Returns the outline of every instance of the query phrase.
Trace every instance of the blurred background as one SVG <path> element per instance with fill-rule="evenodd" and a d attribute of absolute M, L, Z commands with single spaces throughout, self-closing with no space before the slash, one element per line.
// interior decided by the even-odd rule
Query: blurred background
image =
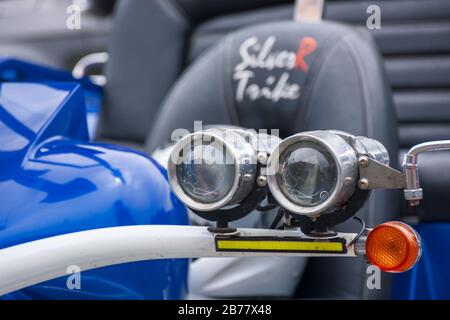
<path fill-rule="evenodd" d="M 108 36 L 111 29 L 113 10 L 116 0 L 80 0 L 76 1 L 66 0 L 0 0 L 0 55 L 10 55 L 27 60 L 55 67 L 71 70 L 79 59 L 90 53 L 107 50 Z M 82 28 L 78 30 L 71 30 L 66 27 L 66 21 L 68 17 L 66 10 L 72 3 L 78 5 L 82 11 Z"/>

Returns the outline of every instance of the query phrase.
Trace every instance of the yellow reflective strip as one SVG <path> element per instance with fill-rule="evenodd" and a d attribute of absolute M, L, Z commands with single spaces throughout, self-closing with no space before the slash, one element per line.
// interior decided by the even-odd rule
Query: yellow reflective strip
<path fill-rule="evenodd" d="M 316 242 L 284 241 L 279 241 L 263 240 L 259 241 L 255 240 L 250 241 L 242 240 L 217 240 L 217 248 L 220 249 L 248 250 L 272 250 L 295 251 L 343 251 L 343 244 L 340 242 Z"/>

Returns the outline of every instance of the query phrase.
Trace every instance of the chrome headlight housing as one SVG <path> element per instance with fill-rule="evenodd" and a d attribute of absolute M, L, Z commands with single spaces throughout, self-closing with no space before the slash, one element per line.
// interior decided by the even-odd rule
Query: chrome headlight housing
<path fill-rule="evenodd" d="M 273 196 L 281 206 L 293 214 L 311 217 L 317 217 L 323 214 L 333 212 L 343 207 L 355 193 L 357 186 L 359 174 L 358 158 L 360 154 L 367 155 L 384 163 L 388 162 L 387 152 L 383 145 L 375 140 L 363 137 L 356 137 L 340 131 L 313 131 L 296 134 L 283 140 L 274 150 L 268 161 L 268 185 Z"/>
<path fill-rule="evenodd" d="M 256 179 L 257 163 L 257 154 L 241 130 L 229 130 L 209 129 L 185 136 L 175 146 L 171 153 L 168 165 L 169 179 L 174 191 L 181 201 L 185 203 L 189 208 L 200 211 L 211 211 L 236 204 L 246 197 L 251 192 Z"/>
<path fill-rule="evenodd" d="M 218 226 L 226 226 L 228 222 L 239 219 L 256 209 L 268 194 L 267 203 L 263 210 L 281 206 L 278 216 L 284 214 L 292 218 L 288 225 L 299 226 L 304 230 L 321 230 L 343 222 L 354 216 L 368 198 L 371 189 L 386 185 L 386 181 L 381 181 L 377 170 L 393 170 L 388 167 L 389 159 L 387 151 L 381 143 L 373 139 L 355 136 L 341 131 L 315 131 L 298 133 L 281 141 L 278 137 L 248 132 L 247 130 L 223 127 L 199 131 L 186 136 L 175 145 L 170 155 L 168 166 L 169 180 L 175 193 L 182 202 L 198 215 L 208 220 L 217 221 Z"/>

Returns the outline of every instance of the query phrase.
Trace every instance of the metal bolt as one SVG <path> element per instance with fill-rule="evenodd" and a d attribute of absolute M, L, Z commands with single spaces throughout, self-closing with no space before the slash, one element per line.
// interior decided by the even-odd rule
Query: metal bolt
<path fill-rule="evenodd" d="M 257 158 L 258 162 L 264 165 L 267 164 L 268 158 L 268 156 L 266 152 L 260 152 L 257 154 Z"/>
<path fill-rule="evenodd" d="M 358 161 L 360 165 L 360 166 L 365 167 L 367 167 L 368 166 L 370 162 L 369 158 L 365 156 L 360 156 L 362 157 L 359 157 Z"/>
<path fill-rule="evenodd" d="M 420 187 L 419 189 L 408 189 L 404 190 L 404 196 L 407 201 L 409 201 L 410 206 L 417 206 L 420 204 L 420 200 L 423 199 L 423 191 Z"/>
<path fill-rule="evenodd" d="M 266 186 L 267 184 L 267 177 L 262 175 L 261 175 L 257 177 L 257 184 L 262 187 L 262 186 Z"/>
<path fill-rule="evenodd" d="M 358 187 L 363 190 L 367 190 L 369 187 L 369 180 L 365 178 L 363 178 L 358 181 Z"/>
<path fill-rule="evenodd" d="M 419 189 L 405 189 L 404 192 L 404 196 L 406 200 L 419 200 L 423 199 L 423 191 L 420 187 Z"/>

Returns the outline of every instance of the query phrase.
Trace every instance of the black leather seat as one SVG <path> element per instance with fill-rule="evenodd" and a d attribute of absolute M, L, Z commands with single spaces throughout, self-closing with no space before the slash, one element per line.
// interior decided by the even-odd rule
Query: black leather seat
<path fill-rule="evenodd" d="M 310 129 L 339 129 L 377 138 L 387 145 L 392 160 L 396 161 L 397 145 L 393 111 L 386 80 L 374 45 L 367 32 L 332 24 L 322 24 L 313 26 L 274 22 L 291 20 L 293 9 L 291 1 L 259 0 L 231 0 L 221 1 L 199 0 L 158 0 L 150 1 L 128 0 L 119 3 L 110 50 L 110 61 L 107 67 L 108 84 L 105 91 L 106 101 L 100 128 L 100 137 L 122 143 L 144 146 L 149 153 L 167 140 L 172 129 L 181 127 L 190 128 L 193 120 L 203 120 L 207 123 L 225 123 L 257 128 L 280 128 L 282 136 Z M 376 4 L 381 7 L 382 29 L 373 32 L 377 44 L 385 55 L 385 63 L 394 93 L 400 131 L 400 146 L 405 149 L 414 143 L 429 139 L 444 138 L 450 128 L 449 101 L 449 33 L 450 3 L 443 0 L 343 1 L 326 1 L 325 19 L 342 21 L 357 26 L 365 23 L 367 5 Z M 273 34 L 277 35 L 274 49 L 297 52 L 304 36 L 316 39 L 317 49 L 304 59 L 309 68 L 307 75 L 298 70 L 288 70 L 289 82 L 300 84 L 300 97 L 295 99 L 282 99 L 275 102 L 264 99 L 250 100 L 252 88 L 241 101 L 236 101 L 235 67 L 239 62 L 238 48 L 248 37 L 256 36 L 261 43 Z M 362 260 L 357 263 L 343 259 L 334 261 L 312 260 L 299 290 L 299 297 L 313 297 L 364 298 L 388 293 L 389 291 L 367 290 L 365 286 L 365 264 Z M 377 192 L 362 213 L 370 225 L 386 220 L 398 211 L 399 197 L 393 198 L 395 193 Z M 277 81 L 283 70 L 256 70 L 254 79 L 260 88 L 273 73 Z M 445 165 L 440 155 L 429 155 L 423 159 L 432 162 L 422 172 L 436 171 L 435 162 Z M 423 179 L 426 191 L 446 183 Z M 439 176 L 450 181 L 450 170 L 447 171 Z M 450 205 L 446 204 L 436 212 L 450 211 Z M 266 26 L 243 29 L 261 23 Z M 179 79 L 180 74 L 189 65 L 187 72 Z M 241 30 L 225 38 L 228 33 Z M 425 208 L 430 209 L 426 200 Z"/>

